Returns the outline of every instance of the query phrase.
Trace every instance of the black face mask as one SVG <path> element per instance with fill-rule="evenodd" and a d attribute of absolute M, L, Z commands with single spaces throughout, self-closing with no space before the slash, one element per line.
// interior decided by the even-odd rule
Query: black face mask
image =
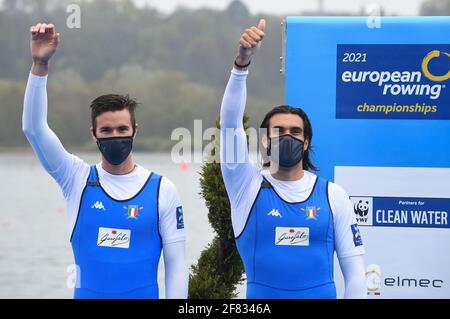
<path fill-rule="evenodd" d="M 125 137 L 97 138 L 97 144 L 101 153 L 108 162 L 113 165 L 119 165 L 124 162 L 130 153 L 132 149 L 133 141 L 133 136 L 129 136 Z"/>
<path fill-rule="evenodd" d="M 271 156 L 272 160 L 277 163 L 281 167 L 288 168 L 292 167 L 296 165 L 302 160 L 304 152 L 304 142 L 289 135 L 284 135 L 276 137 L 270 138 L 270 143 L 267 152 L 268 156 Z"/>

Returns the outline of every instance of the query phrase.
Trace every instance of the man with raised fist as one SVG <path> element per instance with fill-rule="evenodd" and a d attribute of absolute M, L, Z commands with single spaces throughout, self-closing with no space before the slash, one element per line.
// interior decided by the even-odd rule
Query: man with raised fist
<path fill-rule="evenodd" d="M 30 28 L 30 48 L 33 62 L 25 94 L 23 116 L 23 130 L 44 168 L 54 178 L 61 188 L 67 203 L 72 234 L 70 238 L 77 267 L 77 281 L 74 293 L 75 298 L 159 298 L 157 277 L 160 254 L 164 251 L 166 298 L 187 298 L 188 274 L 185 258 L 185 235 L 181 201 L 173 182 L 136 164 L 131 151 L 138 127 L 135 117 L 137 102 L 126 95 L 109 94 L 95 98 L 91 104 L 91 134 L 102 156 L 102 162 L 90 166 L 78 157 L 67 152 L 47 123 L 47 102 L 46 85 L 50 60 L 58 47 L 60 37 L 53 24 L 38 23 Z"/>

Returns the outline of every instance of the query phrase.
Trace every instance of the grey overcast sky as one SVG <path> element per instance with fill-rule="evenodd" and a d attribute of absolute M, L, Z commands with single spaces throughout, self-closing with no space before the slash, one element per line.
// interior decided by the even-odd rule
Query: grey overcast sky
<path fill-rule="evenodd" d="M 421 4 L 423 0 L 329 0 L 322 0 L 325 11 L 332 11 L 359 12 L 362 7 L 375 3 L 383 7 L 386 14 L 409 15 L 417 15 Z M 280 15 L 292 15 L 305 10 L 314 10 L 318 8 L 319 0 L 240 0 L 245 3 L 252 13 L 268 13 Z M 183 6 L 193 8 L 207 7 L 221 9 L 225 8 L 232 0 L 134 0 L 138 3 L 147 3 L 167 13 L 171 12 L 178 6 Z"/>

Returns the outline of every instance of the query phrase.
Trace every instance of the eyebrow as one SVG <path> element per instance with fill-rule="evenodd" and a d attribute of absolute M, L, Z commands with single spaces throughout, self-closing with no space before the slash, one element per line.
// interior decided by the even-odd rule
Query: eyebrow
<path fill-rule="evenodd" d="M 289 127 L 281 126 L 273 126 L 272 129 L 288 129 L 286 128 L 293 129 L 297 129 L 301 131 L 304 131 L 302 130 L 304 129 L 299 126 L 293 126 Z"/>
<path fill-rule="evenodd" d="M 110 130 L 114 128 L 111 126 L 103 126 L 98 129 L 100 130 Z M 128 125 L 121 125 L 117 127 L 115 128 L 117 129 L 128 129 L 131 127 Z"/>

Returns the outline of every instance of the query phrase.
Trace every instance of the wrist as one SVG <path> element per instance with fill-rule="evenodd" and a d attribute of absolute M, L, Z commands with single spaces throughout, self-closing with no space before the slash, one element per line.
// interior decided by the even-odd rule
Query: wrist
<path fill-rule="evenodd" d="M 48 66 L 49 62 L 49 60 L 43 60 L 35 58 L 32 59 L 33 63 L 34 64 L 39 65 Z"/>
<path fill-rule="evenodd" d="M 246 57 L 242 58 L 242 57 L 238 55 L 235 59 L 234 62 L 234 67 L 239 70 L 247 70 L 247 69 L 251 63 L 251 61 L 250 57 Z"/>
<path fill-rule="evenodd" d="M 33 61 L 32 67 L 31 69 L 31 73 L 38 76 L 46 76 L 48 73 L 48 61 L 44 62 L 45 61 Z"/>

